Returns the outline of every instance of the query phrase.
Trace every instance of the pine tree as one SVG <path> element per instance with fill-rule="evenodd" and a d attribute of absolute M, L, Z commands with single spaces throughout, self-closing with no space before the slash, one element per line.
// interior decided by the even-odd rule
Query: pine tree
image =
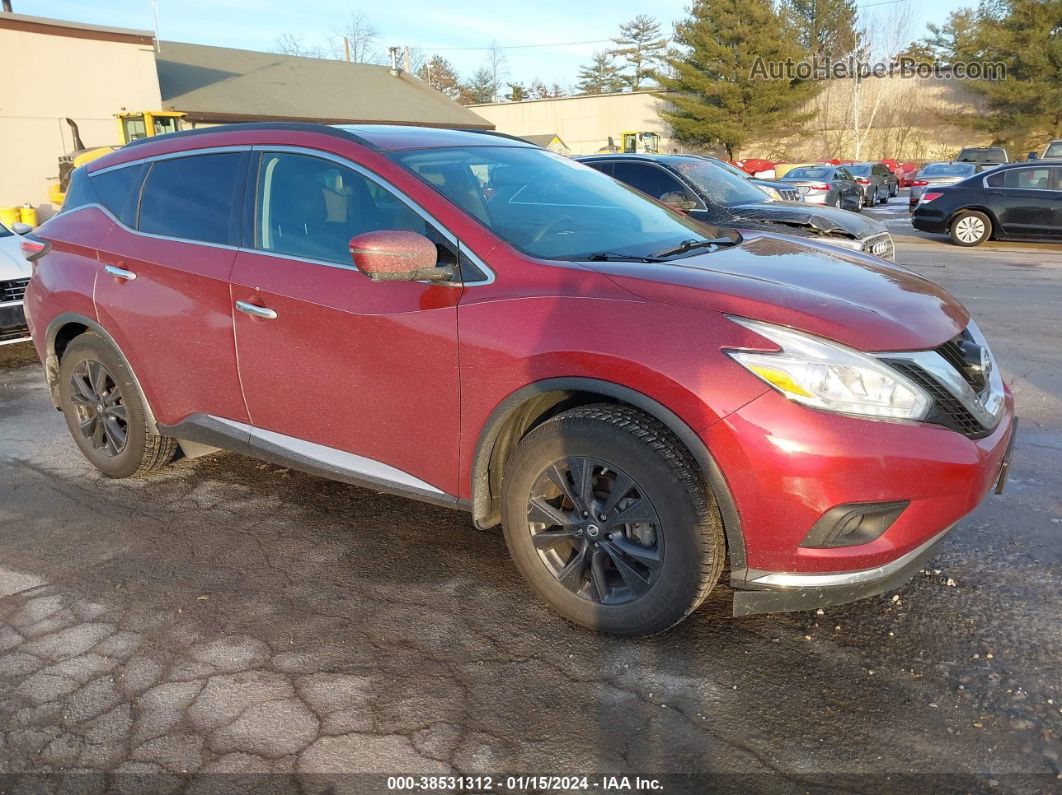
<path fill-rule="evenodd" d="M 518 83 L 508 83 L 510 91 L 506 98 L 508 100 L 512 102 L 519 102 L 529 99 L 529 93 L 522 83 L 516 82 Z"/>
<path fill-rule="evenodd" d="M 741 148 L 748 140 L 794 129 L 813 115 L 798 110 L 819 91 L 817 85 L 783 77 L 775 80 L 759 71 L 774 63 L 799 62 L 804 54 L 787 19 L 774 10 L 771 0 L 693 0 L 689 18 L 677 24 L 675 39 L 680 48 L 667 58 L 672 75 L 657 74 L 661 88 L 669 93 L 656 95 L 666 103 L 661 115 L 671 125 L 675 139 L 693 146 L 723 145 L 732 161 L 738 158 Z"/>
<path fill-rule="evenodd" d="M 446 59 L 438 55 L 433 55 L 417 73 L 417 77 L 452 99 L 458 99 L 461 95 L 460 78 L 451 63 Z"/>
<path fill-rule="evenodd" d="M 962 114 L 951 118 L 971 128 L 991 133 L 998 143 L 1009 145 L 1016 152 L 1024 151 L 1027 145 L 1042 137 L 1062 137 L 1062 0 L 1002 0 L 979 7 L 973 28 L 954 38 L 954 62 L 1000 63 L 1006 67 L 1006 75 L 1001 79 L 966 80 L 963 85 L 984 98 L 988 112 Z"/>
<path fill-rule="evenodd" d="M 619 69 L 615 64 L 613 54 L 604 50 L 593 53 L 593 59 L 591 64 L 580 69 L 578 76 L 577 89 L 584 94 L 593 94 L 614 93 L 622 91 L 625 85 L 625 81 Z"/>
<path fill-rule="evenodd" d="M 857 13 L 854 0 L 782 0 L 781 12 L 786 15 L 797 33 L 797 42 L 811 56 L 838 58 L 854 51 L 860 41 L 856 28 Z"/>
<path fill-rule="evenodd" d="M 478 68 L 467 81 L 461 84 L 458 100 L 461 104 L 480 104 L 493 102 L 496 95 L 498 86 L 490 69 L 486 66 Z"/>
<path fill-rule="evenodd" d="M 610 51 L 613 56 L 623 59 L 631 71 L 623 77 L 632 90 L 639 90 L 643 82 L 652 75 L 654 67 L 660 64 L 665 56 L 666 38 L 661 33 L 659 22 L 648 16 L 643 14 L 620 26 L 620 36 L 611 40 L 618 46 Z"/>

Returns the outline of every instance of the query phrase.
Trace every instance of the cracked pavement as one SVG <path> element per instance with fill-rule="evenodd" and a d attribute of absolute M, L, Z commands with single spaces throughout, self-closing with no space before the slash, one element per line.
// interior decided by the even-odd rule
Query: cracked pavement
<path fill-rule="evenodd" d="M 359 779 L 351 774 L 613 773 L 671 775 L 669 791 L 704 789 L 686 774 L 726 775 L 744 792 L 781 784 L 794 790 L 891 791 L 909 774 L 937 774 L 935 790 L 1042 791 L 1060 785 L 1060 561 L 1062 557 L 1062 364 L 1058 307 L 1062 305 L 1062 246 L 1045 246 L 1039 254 L 1013 253 L 1002 247 L 972 251 L 897 236 L 899 260 L 940 281 L 969 305 L 1015 388 L 1022 425 L 1009 487 L 961 522 L 926 570 L 895 593 L 816 613 L 728 618 L 728 589 L 720 586 L 697 614 L 665 636 L 638 641 L 599 636 L 568 624 L 541 605 L 519 579 L 499 535 L 474 531 L 466 514 L 329 482 L 227 453 L 179 464 L 149 480 L 108 481 L 82 460 L 48 399 L 40 366 L 28 346 L 0 347 L 0 791 L 53 791 L 65 786 L 50 773 L 76 773 L 81 790 L 376 791 L 384 779 Z"/>

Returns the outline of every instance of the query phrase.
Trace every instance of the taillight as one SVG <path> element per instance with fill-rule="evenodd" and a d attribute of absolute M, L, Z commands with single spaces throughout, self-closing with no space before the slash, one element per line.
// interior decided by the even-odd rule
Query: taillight
<path fill-rule="evenodd" d="M 20 242 L 20 247 L 22 254 L 27 261 L 33 262 L 42 257 L 50 250 L 50 243 L 35 236 L 35 235 L 28 234 L 23 236 Z"/>
<path fill-rule="evenodd" d="M 913 187 L 914 186 L 925 186 L 929 184 L 928 181 L 924 180 L 915 180 L 911 183 Z"/>
<path fill-rule="evenodd" d="M 830 191 L 830 185 L 826 184 L 813 184 L 808 187 L 812 190 Z"/>
<path fill-rule="evenodd" d="M 857 177 L 856 182 L 863 185 L 867 185 L 870 184 L 870 180 L 868 178 L 862 177 Z"/>
<path fill-rule="evenodd" d="M 922 203 L 930 202 L 944 195 L 942 192 L 928 192 L 923 194 L 922 195 L 920 201 Z"/>

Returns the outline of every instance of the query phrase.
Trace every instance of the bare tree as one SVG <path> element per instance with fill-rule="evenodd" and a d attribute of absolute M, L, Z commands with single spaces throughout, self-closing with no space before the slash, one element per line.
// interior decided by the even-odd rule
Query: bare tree
<path fill-rule="evenodd" d="M 274 51 L 286 55 L 319 58 L 325 57 L 324 51 L 318 46 L 305 44 L 304 37 L 300 34 L 288 32 L 278 37 L 275 41 L 274 46 Z"/>
<path fill-rule="evenodd" d="M 491 76 L 491 80 L 494 87 L 493 94 L 493 101 L 500 101 L 500 95 L 503 83 L 503 79 L 507 75 L 508 69 L 507 59 L 501 46 L 497 40 L 492 40 L 489 46 L 486 58 L 485 67 Z"/>
<path fill-rule="evenodd" d="M 384 59 L 383 52 L 378 45 L 379 32 L 361 12 L 352 12 L 346 25 L 335 33 L 329 41 L 333 57 L 339 60 L 346 60 L 357 63 L 382 63 Z"/>

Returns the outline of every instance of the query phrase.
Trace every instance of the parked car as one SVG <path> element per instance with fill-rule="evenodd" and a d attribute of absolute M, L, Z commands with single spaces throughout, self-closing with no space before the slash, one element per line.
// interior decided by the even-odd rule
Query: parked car
<path fill-rule="evenodd" d="M 954 184 L 974 175 L 976 171 L 976 164 L 971 162 L 937 162 L 928 164 L 917 173 L 911 187 L 909 195 L 909 211 L 913 212 L 921 196 L 926 191 L 944 185 Z"/>
<path fill-rule="evenodd" d="M 1034 152 L 1029 152 L 1029 159 L 1054 160 L 1058 160 L 1062 159 L 1062 139 L 1056 139 L 1049 142 L 1042 153 L 1038 155 Z"/>
<path fill-rule="evenodd" d="M 772 161 L 760 158 L 750 158 L 736 161 L 733 164 L 750 175 L 768 179 L 772 179 L 776 178 L 775 169 L 775 165 Z"/>
<path fill-rule="evenodd" d="M 770 231 L 817 239 L 831 245 L 873 254 L 892 260 L 895 256 L 893 240 L 882 223 L 870 218 L 864 218 L 846 211 L 822 206 L 810 206 L 802 202 L 770 201 L 759 191 L 706 158 L 686 155 L 590 155 L 578 160 L 688 214 L 691 218 L 713 225 Z"/>
<path fill-rule="evenodd" d="M 915 175 L 919 168 L 917 164 L 912 162 L 904 162 L 901 166 L 903 174 L 900 186 L 903 187 L 910 187 L 915 179 Z"/>
<path fill-rule="evenodd" d="M 783 179 L 792 169 L 800 167 L 808 167 L 816 165 L 820 165 L 823 163 L 811 162 L 806 162 L 802 163 L 777 163 L 775 166 L 775 179 Z"/>
<path fill-rule="evenodd" d="M 884 159 L 879 161 L 886 166 L 892 174 L 896 181 L 890 181 L 890 197 L 894 197 L 898 194 L 899 188 L 903 186 L 904 173 L 903 168 L 897 161 L 890 159 Z"/>
<path fill-rule="evenodd" d="M 707 157 L 707 159 L 720 167 L 741 178 L 746 180 L 762 190 L 772 199 L 782 201 L 803 201 L 800 193 L 792 186 L 780 181 L 758 179 L 730 163 L 714 157 Z"/>
<path fill-rule="evenodd" d="M 949 234 L 953 243 L 962 246 L 976 246 L 989 239 L 1008 240 L 1062 240 L 1062 165 L 1035 162 L 1001 166 L 988 173 L 980 173 L 949 186 L 927 188 L 915 209 L 912 221 L 915 228 L 928 232 Z"/>
<path fill-rule="evenodd" d="M 31 227 L 22 223 L 14 224 L 9 228 L 0 222 L 0 346 L 27 341 L 29 337 L 24 314 L 24 295 L 30 275 L 30 264 L 23 255 L 21 246 L 24 241 L 23 235 L 31 231 Z"/>
<path fill-rule="evenodd" d="M 852 175 L 842 166 L 823 165 L 796 168 L 789 171 L 782 181 L 797 188 L 805 202 L 813 204 L 822 204 L 858 212 L 862 209 L 862 188 Z"/>
<path fill-rule="evenodd" d="M 1009 159 L 1007 151 L 1002 147 L 966 147 L 961 150 L 954 160 L 958 162 L 970 162 L 976 164 L 979 171 L 1008 163 Z"/>
<path fill-rule="evenodd" d="M 878 163 L 863 162 L 857 163 L 845 164 L 846 170 L 853 176 L 862 189 L 863 197 L 863 205 L 868 207 L 880 203 L 885 204 L 892 193 L 892 185 L 895 177 L 884 164 Z"/>
<path fill-rule="evenodd" d="M 427 128 L 248 123 L 144 139 L 75 170 L 63 210 L 40 227 L 25 306 L 51 392 L 81 453 L 106 476 L 123 477 L 155 473 L 176 457 L 224 448 L 334 479 L 469 511 L 481 529 L 501 524 L 516 566 L 542 598 L 570 620 L 611 633 L 662 632 L 697 609 L 729 566 L 737 613 L 816 608 L 891 589 L 918 570 L 949 530 L 1003 480 L 1013 433 L 1013 402 L 985 340 L 965 308 L 943 288 L 890 262 L 782 235 L 712 229 L 574 161 L 503 135 Z M 353 564 L 399 572 L 394 561 L 363 560 Z M 368 515 L 364 532 L 388 532 Z"/>

